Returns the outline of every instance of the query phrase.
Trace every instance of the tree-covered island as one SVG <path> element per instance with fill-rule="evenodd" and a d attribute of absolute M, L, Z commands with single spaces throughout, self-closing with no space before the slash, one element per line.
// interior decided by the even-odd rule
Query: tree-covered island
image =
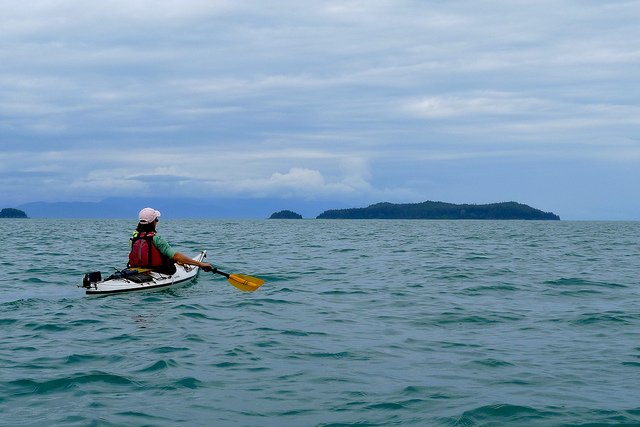
<path fill-rule="evenodd" d="M 27 214 L 23 211 L 18 209 L 12 208 L 3 208 L 0 212 L 0 218 L 28 218 Z"/>
<path fill-rule="evenodd" d="M 320 214 L 316 219 L 462 219 L 495 220 L 560 220 L 559 216 L 549 212 L 545 212 L 517 202 L 507 202 L 477 205 L 473 204 L 456 204 L 432 201 L 426 201 L 421 203 L 395 204 L 386 202 L 374 204 L 364 208 L 359 208 L 328 210 Z"/>
<path fill-rule="evenodd" d="M 299 214 L 295 212 L 288 210 L 281 210 L 283 211 L 279 211 L 272 214 L 269 219 L 302 219 L 303 217 Z"/>

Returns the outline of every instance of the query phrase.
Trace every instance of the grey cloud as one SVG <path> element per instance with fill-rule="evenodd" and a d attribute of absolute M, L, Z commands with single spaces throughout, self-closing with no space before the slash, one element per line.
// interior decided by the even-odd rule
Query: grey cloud
<path fill-rule="evenodd" d="M 493 158 L 500 164 L 505 155 L 526 165 L 529 154 L 543 147 L 554 157 L 581 159 L 586 154 L 601 161 L 637 162 L 631 137 L 637 133 L 637 72 L 640 54 L 632 41 L 639 38 L 636 1 L 586 2 L 506 2 L 371 0 L 304 2 L 285 0 L 271 2 L 191 1 L 88 2 L 76 0 L 19 2 L 10 0 L 0 3 L 0 148 L 2 154 L 38 152 L 39 147 L 58 151 L 85 150 L 83 167 L 78 167 L 76 154 L 56 160 L 66 169 L 74 169 L 83 192 L 134 191 L 107 171 L 120 157 L 125 173 L 142 186 L 161 179 L 163 168 L 176 168 L 162 182 L 181 181 L 180 168 L 191 168 L 202 182 L 218 182 L 219 170 L 193 166 L 181 153 L 194 151 L 196 156 L 244 154 L 245 168 L 237 169 L 235 177 L 247 187 L 262 179 L 275 191 L 293 171 L 312 171 L 301 175 L 315 183 L 325 181 L 321 191 L 342 191 L 340 166 L 346 157 L 368 162 L 370 175 L 360 190 L 374 197 L 394 189 L 400 194 L 429 195 L 420 183 L 437 181 L 453 194 L 466 184 L 444 166 L 437 177 L 423 167 L 423 159 L 475 159 L 466 163 L 486 172 Z M 129 158 L 154 149 L 169 150 L 174 156 L 159 157 L 136 172 L 129 169 Z M 19 176 L 25 169 L 0 159 L 3 174 Z M 515 187 L 519 179 L 513 169 L 500 166 Z M 12 191 L 15 197 L 25 197 L 30 188 L 26 185 Z M 68 187 L 59 197 L 73 197 L 75 189 Z M 265 153 L 261 159 L 248 160 L 248 153 Z M 61 173 L 51 180 L 64 183 L 68 176 Z M 218 168 L 227 171 L 223 158 Z M 570 165 L 564 178 L 571 179 Z"/>

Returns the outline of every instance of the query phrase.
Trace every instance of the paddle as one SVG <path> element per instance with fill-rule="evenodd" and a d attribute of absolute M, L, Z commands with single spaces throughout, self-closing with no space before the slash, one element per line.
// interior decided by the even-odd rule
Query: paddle
<path fill-rule="evenodd" d="M 238 289 L 243 291 L 252 292 L 256 290 L 266 282 L 262 279 L 242 274 L 229 274 L 221 271 L 214 267 L 211 272 L 225 276 L 230 284 Z"/>

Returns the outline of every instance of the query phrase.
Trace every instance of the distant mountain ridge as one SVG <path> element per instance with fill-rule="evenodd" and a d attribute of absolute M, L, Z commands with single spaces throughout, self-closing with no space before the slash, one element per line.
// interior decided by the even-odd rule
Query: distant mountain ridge
<path fill-rule="evenodd" d="M 512 219 L 531 220 L 560 220 L 559 216 L 550 212 L 545 212 L 517 202 L 505 202 L 479 205 L 471 204 L 456 204 L 433 201 L 426 201 L 421 203 L 395 204 L 386 202 L 374 204 L 364 208 L 337 209 L 325 211 L 316 217 L 320 219 L 475 219 L 508 220 Z"/>

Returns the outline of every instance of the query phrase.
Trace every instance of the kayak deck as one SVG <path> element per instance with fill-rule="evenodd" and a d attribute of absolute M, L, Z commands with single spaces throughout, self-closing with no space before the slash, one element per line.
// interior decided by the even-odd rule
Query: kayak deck
<path fill-rule="evenodd" d="M 96 295 L 97 294 L 110 294 L 124 292 L 151 290 L 172 287 L 187 283 L 196 278 L 200 270 L 198 266 L 176 264 L 176 272 L 172 275 L 160 273 L 146 269 L 127 269 L 120 271 L 104 280 L 99 279 L 95 281 L 87 280 L 85 275 L 85 281 L 82 286 L 86 289 L 86 294 Z M 201 251 L 194 259 L 201 262 L 206 256 L 206 251 Z"/>

